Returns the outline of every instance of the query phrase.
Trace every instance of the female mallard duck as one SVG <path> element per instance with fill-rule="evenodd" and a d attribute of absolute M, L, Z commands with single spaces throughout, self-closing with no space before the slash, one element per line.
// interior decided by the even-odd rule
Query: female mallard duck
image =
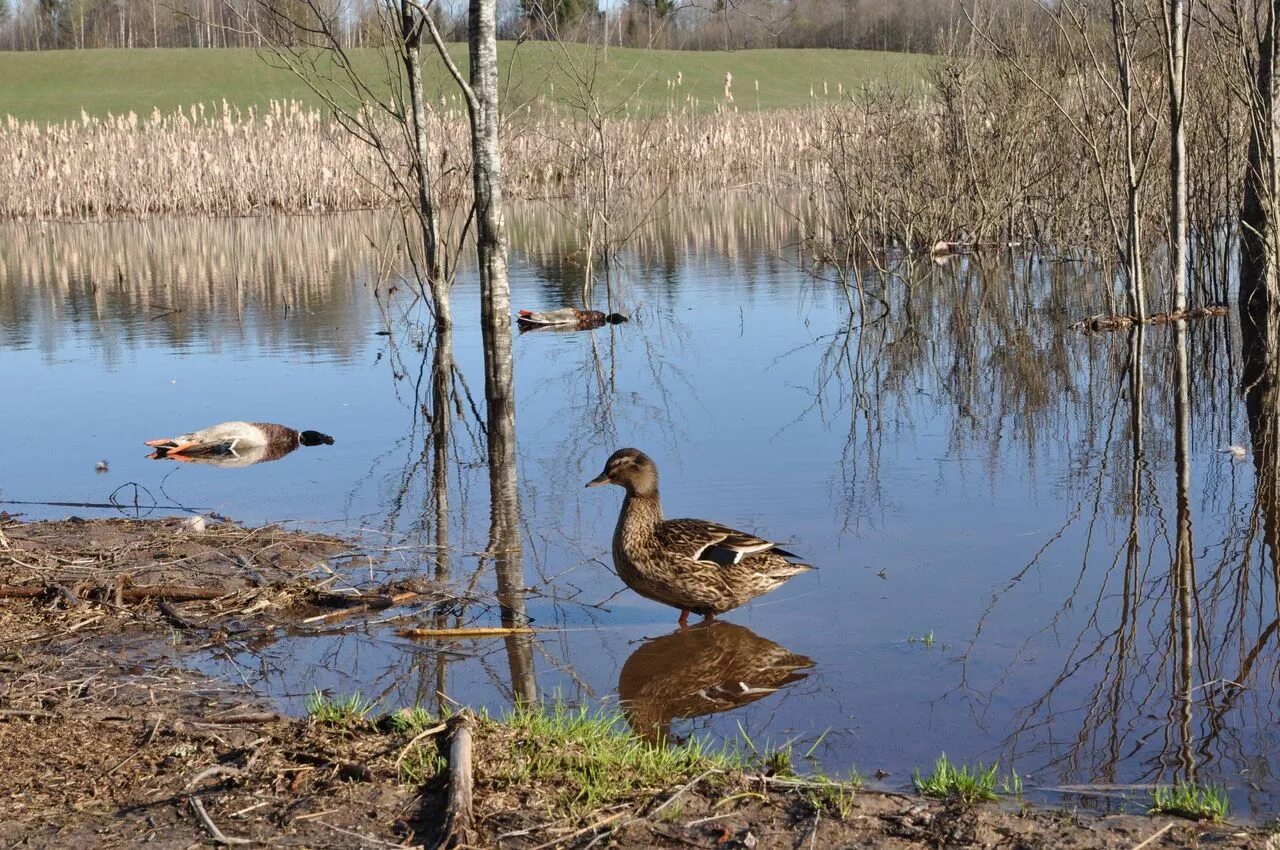
<path fill-rule="evenodd" d="M 180 459 L 184 456 L 191 456 L 233 453 L 250 449 L 265 449 L 269 452 L 279 451 L 280 455 L 286 454 L 299 446 L 331 445 L 335 442 L 332 437 L 313 430 L 298 431 L 279 424 L 232 421 L 217 424 L 194 432 L 174 437 L 145 441 L 146 445 L 157 448 L 151 457 Z"/>
<path fill-rule="evenodd" d="M 597 328 L 606 323 L 617 324 L 628 321 L 626 317 L 617 313 L 611 313 L 607 315 L 602 312 L 593 310 L 582 310 L 570 307 L 566 307 L 548 311 L 538 312 L 520 309 L 517 322 L 522 325 L 533 326 L 553 326 L 572 325 L 582 329 Z"/>
<path fill-rule="evenodd" d="M 631 447 L 617 450 L 606 462 L 604 471 L 585 486 L 617 484 L 627 491 L 613 538 L 613 556 L 620 578 L 632 589 L 643 596 L 680 609 L 679 625 L 686 626 L 691 612 L 709 619 L 776 588 L 793 575 L 812 569 L 809 565 L 788 560 L 797 557 L 771 542 L 709 521 L 697 519 L 663 519 L 656 466 L 648 456 Z"/>

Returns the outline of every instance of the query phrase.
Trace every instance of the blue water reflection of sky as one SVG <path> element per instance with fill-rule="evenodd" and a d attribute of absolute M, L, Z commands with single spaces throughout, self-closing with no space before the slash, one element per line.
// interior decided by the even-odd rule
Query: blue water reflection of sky
<path fill-rule="evenodd" d="M 1169 610 L 1159 604 L 1170 554 L 1173 479 L 1166 434 L 1153 426 L 1147 489 L 1164 505 L 1144 511 L 1145 569 L 1141 583 L 1153 600 L 1136 631 L 1146 659 L 1118 679 L 1105 652 L 1121 602 L 1115 562 L 1128 533 L 1124 496 L 1123 339 L 1062 337 L 1061 324 L 1038 319 L 1030 349 L 1065 369 L 1038 403 L 1004 371 L 1015 338 L 999 328 L 976 336 L 979 356 L 970 360 L 953 339 L 961 311 L 926 303 L 925 356 L 897 368 L 907 334 L 882 327 L 861 336 L 862 376 L 833 375 L 830 354 L 851 319 L 840 287 L 810 279 L 768 243 L 732 257 L 681 242 L 673 265 L 624 254 L 617 277 L 618 303 L 635 321 L 583 334 L 528 333 L 515 339 L 519 457 L 530 611 L 538 624 L 564 628 L 539 639 L 534 661 L 542 693 L 610 702 L 623 664 L 641 639 L 670 632 L 677 613 L 626 592 L 605 565 L 621 490 L 582 488 L 617 446 L 637 445 L 659 463 L 667 515 L 702 516 L 781 539 L 820 568 L 727 617 L 816 664 L 802 680 L 745 708 L 677 724 L 678 732 L 810 743 L 827 771 L 886 769 L 897 784 L 938 755 L 1012 763 L 1036 785 L 1169 779 L 1168 680 L 1158 637 Z M 291 520 L 376 541 L 424 543 L 417 525 L 426 481 L 407 472 L 422 454 L 423 426 L 414 389 L 431 354 L 419 330 L 395 321 L 387 337 L 371 263 L 347 259 L 321 286 L 282 277 L 234 311 L 208 293 L 228 283 L 212 271 L 201 285 L 166 289 L 163 301 L 127 297 L 129 282 L 8 275 L 0 285 L 5 305 L 0 374 L 10 406 L 0 421 L 0 498 L 23 501 L 102 502 L 116 487 L 134 481 L 158 499 L 254 523 Z M 238 672 L 294 709 L 315 687 L 377 695 L 390 707 L 430 696 L 438 652 L 372 627 L 366 632 L 278 642 L 261 653 L 203 659 L 218 674 Z M 1248 438 L 1238 398 L 1210 376 L 1192 435 L 1197 556 L 1207 563 L 1231 549 L 1251 505 L 1252 473 L 1216 452 L 1226 441 Z M 336 445 L 300 450 L 282 461 L 233 470 L 153 462 L 141 441 L 237 417 L 332 433 Z M 1272 801 L 1274 682 L 1260 681 L 1225 718 L 1234 734 L 1215 737 L 1203 712 L 1196 718 L 1202 777 L 1225 782 L 1255 808 Z M 460 428 L 459 468 L 453 469 L 455 576 L 474 570 L 487 533 L 487 486 L 468 437 Z M 510 696 L 501 642 L 479 642 L 448 656 L 450 697 L 501 707 Z M 518 253 L 513 264 L 513 307 L 558 307 L 576 287 L 558 252 Z M 477 405 L 483 400 L 477 285 L 466 276 L 455 286 L 455 355 Z M 1121 756 L 1111 759 L 1096 696 L 1118 682 Z M 89 512 L 59 507 L 8 506 L 37 518 Z M 1153 380 L 1152 418 L 1165 422 L 1168 394 Z M 1029 289 L 1034 308 L 1057 298 L 1043 280 Z M 1153 364 L 1168 340 L 1152 334 Z"/>

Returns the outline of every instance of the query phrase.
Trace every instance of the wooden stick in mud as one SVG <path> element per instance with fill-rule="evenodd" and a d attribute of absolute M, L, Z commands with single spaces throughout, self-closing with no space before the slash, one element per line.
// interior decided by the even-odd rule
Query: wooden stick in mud
<path fill-rule="evenodd" d="M 462 638 L 501 637 L 514 635 L 533 634 L 539 630 L 527 627 L 482 627 L 478 628 L 407 628 L 397 630 L 397 634 L 403 637 L 416 638 Z"/>
<path fill-rule="evenodd" d="M 1159 830 L 1135 846 L 1132 850 L 1142 850 L 1174 827 L 1173 821 L 1167 823 Z"/>
<path fill-rule="evenodd" d="M 214 842 L 227 845 L 244 845 L 251 844 L 250 840 L 226 835 L 217 827 L 208 814 L 199 798 L 192 795 L 189 799 L 190 804 Z"/>
<path fill-rule="evenodd" d="M 170 585 L 140 585 L 122 588 L 121 596 L 124 601 L 135 602 L 158 597 L 173 602 L 212 600 L 227 596 L 229 592 L 226 587 L 209 587 Z"/>
<path fill-rule="evenodd" d="M 184 617 L 170 604 L 162 597 L 157 602 L 160 613 L 172 626 L 180 630 L 191 630 L 194 628 L 192 623 Z"/>
<path fill-rule="evenodd" d="M 449 790 L 443 847 L 454 848 L 475 844 L 473 809 L 472 734 L 475 719 L 467 709 L 449 720 L 452 736 L 449 758 Z"/>
<path fill-rule="evenodd" d="M 0 585 L 0 598 L 33 598 L 43 595 L 46 591 L 45 586 L 11 585 Z"/>

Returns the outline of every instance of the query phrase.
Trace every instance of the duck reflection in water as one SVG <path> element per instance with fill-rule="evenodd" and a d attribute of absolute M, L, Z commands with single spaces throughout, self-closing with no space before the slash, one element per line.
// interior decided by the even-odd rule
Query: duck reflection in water
<path fill-rule="evenodd" d="M 806 656 L 796 654 L 742 626 L 724 621 L 711 621 L 646 641 L 628 657 L 619 675 L 618 691 L 622 710 L 637 735 L 656 743 L 668 740 L 673 719 L 704 716 L 744 706 L 806 678 L 814 662 Z"/>
<path fill-rule="evenodd" d="M 145 444 L 155 449 L 149 458 L 234 468 L 277 460 L 302 446 L 331 445 L 335 442 L 331 436 L 312 430 L 298 431 L 292 428 L 272 423 L 255 423 L 234 421 L 222 423 L 175 437 L 149 440 Z"/>

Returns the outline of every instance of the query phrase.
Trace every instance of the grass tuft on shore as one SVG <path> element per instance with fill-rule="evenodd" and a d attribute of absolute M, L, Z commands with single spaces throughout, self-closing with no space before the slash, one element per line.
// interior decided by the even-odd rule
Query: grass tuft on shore
<path fill-rule="evenodd" d="M 507 744 L 491 755 L 493 777 L 515 786 L 551 784 L 558 786 L 557 801 L 572 813 L 590 812 L 640 794 L 645 794 L 679 785 L 697 776 L 741 768 L 746 763 L 737 751 L 712 747 L 697 738 L 664 746 L 653 745 L 631 732 L 620 714 L 598 709 L 569 706 L 560 701 L 545 704 L 517 706 L 495 725 L 508 733 Z"/>
<path fill-rule="evenodd" d="M 330 697 L 318 690 L 309 695 L 305 704 L 306 714 L 313 722 L 346 730 L 353 729 L 364 724 L 368 715 L 376 705 L 376 700 L 365 700 L 358 691 L 346 697 Z"/>
<path fill-rule="evenodd" d="M 807 799 L 815 810 L 824 812 L 843 821 L 849 819 L 853 814 L 855 809 L 857 794 L 862 788 L 863 781 L 861 776 L 854 772 L 843 782 L 833 780 L 822 775 L 816 779 L 814 784 L 807 792 Z"/>
<path fill-rule="evenodd" d="M 1217 785 L 1203 786 L 1192 783 L 1179 782 L 1172 786 L 1158 786 L 1153 789 L 1149 813 L 1169 815 L 1217 823 L 1225 820 L 1229 810 L 1229 799 L 1225 789 Z"/>
<path fill-rule="evenodd" d="M 933 769 L 927 776 L 923 776 L 917 768 L 913 775 L 913 782 L 923 796 L 956 800 L 968 804 L 997 799 L 996 789 L 997 785 L 998 763 L 987 767 L 980 763 L 975 766 L 954 764 L 944 752 L 937 760 Z"/>

